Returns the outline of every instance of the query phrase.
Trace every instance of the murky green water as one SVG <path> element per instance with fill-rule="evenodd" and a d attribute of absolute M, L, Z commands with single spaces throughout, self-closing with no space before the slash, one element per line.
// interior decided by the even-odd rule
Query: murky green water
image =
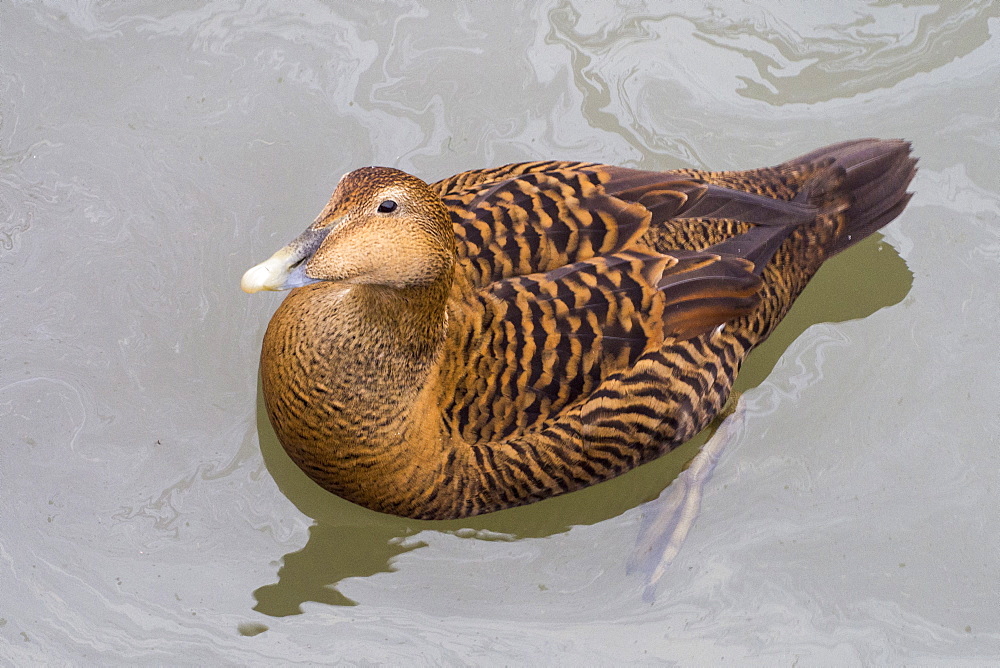
<path fill-rule="evenodd" d="M 0 3 L 0 505 L 0 658 L 13 665 L 346 662 L 515 664 L 657 662 L 850 663 L 987 662 L 1000 656 L 997 580 L 1000 575 L 1000 420 L 995 407 L 1000 211 L 998 100 L 1000 85 L 1000 8 L 989 2 L 742 3 L 359 3 Z M 462 522 L 417 522 L 370 513 L 318 490 L 284 456 L 260 408 L 256 361 L 264 326 L 281 296 L 244 296 L 238 276 L 308 225 L 343 172 L 367 163 L 397 166 L 433 180 L 464 169 L 534 158 L 586 159 L 646 168 L 747 168 L 770 164 L 834 141 L 865 136 L 910 138 L 921 161 L 911 205 L 884 233 L 828 263 L 780 329 L 743 371 L 745 423 L 709 483 L 698 522 L 649 601 L 643 598 L 648 573 L 627 570 L 644 514 L 695 449 L 694 444 L 607 484 L 531 506 Z"/>

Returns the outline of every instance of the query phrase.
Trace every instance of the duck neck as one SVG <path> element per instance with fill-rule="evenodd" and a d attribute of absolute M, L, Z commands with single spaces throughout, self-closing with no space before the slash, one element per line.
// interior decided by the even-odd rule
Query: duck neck
<path fill-rule="evenodd" d="M 444 338 L 446 307 L 450 281 L 438 280 L 430 284 L 399 288 L 376 285 L 359 285 L 351 288 L 349 299 L 358 318 L 357 322 L 366 324 L 360 333 L 368 340 L 360 342 L 361 352 L 375 353 L 388 350 L 396 352 L 379 358 L 391 361 L 388 371 L 409 369 L 413 371 L 425 368 L 428 362 L 435 358 Z M 384 379 L 390 383 L 405 380 L 393 371 Z M 369 360 L 377 363 L 380 359 Z"/>

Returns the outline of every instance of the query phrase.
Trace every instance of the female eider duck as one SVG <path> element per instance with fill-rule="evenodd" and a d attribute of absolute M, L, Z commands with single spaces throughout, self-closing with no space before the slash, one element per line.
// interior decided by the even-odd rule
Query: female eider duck
<path fill-rule="evenodd" d="M 265 331 L 261 357 L 263 392 L 270 421 L 287 453 L 317 484 L 350 501 L 381 512 L 421 519 L 461 518 L 526 504 L 602 482 L 662 455 L 698 433 L 723 408 L 744 357 L 768 336 L 824 261 L 892 221 L 905 207 L 916 164 L 905 141 L 867 139 L 834 144 L 772 168 L 726 172 L 683 170 L 656 172 L 577 162 L 531 162 L 465 172 L 430 185 L 395 168 L 365 167 L 343 176 L 324 210 L 303 234 L 242 277 L 245 292 L 292 289 Z"/>

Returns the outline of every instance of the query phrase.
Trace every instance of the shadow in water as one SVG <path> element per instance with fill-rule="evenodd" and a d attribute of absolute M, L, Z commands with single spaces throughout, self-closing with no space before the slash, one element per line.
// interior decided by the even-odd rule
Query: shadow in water
<path fill-rule="evenodd" d="M 255 610 L 273 616 L 300 614 L 302 602 L 313 601 L 337 605 L 355 605 L 335 588 L 344 579 L 391 571 L 395 556 L 426 545 L 406 538 L 428 529 L 487 539 L 507 539 L 548 536 L 568 530 L 571 526 L 592 524 L 617 516 L 634 507 L 658 497 L 710 436 L 709 429 L 671 453 L 617 478 L 583 490 L 527 506 L 464 520 L 446 521 L 419 521 L 391 516 L 364 509 L 328 493 L 308 479 L 285 454 L 268 422 L 261 395 L 258 391 L 258 431 L 265 464 L 283 493 L 304 513 L 315 520 L 306 546 L 285 556 L 276 583 L 257 588 Z M 736 389 L 743 391 L 762 383 L 788 345 L 813 323 L 862 318 L 902 300 L 909 290 L 913 277 L 897 253 L 877 235 L 829 261 L 814 278 L 791 311 L 768 341 L 751 354 L 737 381 Z"/>

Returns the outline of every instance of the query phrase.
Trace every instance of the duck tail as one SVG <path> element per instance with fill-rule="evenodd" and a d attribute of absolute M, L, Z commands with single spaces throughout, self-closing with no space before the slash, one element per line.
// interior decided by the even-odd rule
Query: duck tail
<path fill-rule="evenodd" d="M 816 171 L 794 199 L 818 206 L 823 214 L 843 214 L 843 224 L 839 234 L 827 252 L 831 256 L 857 243 L 889 223 L 904 209 L 912 194 L 906 190 L 915 175 L 917 160 L 910 155 L 910 143 L 903 140 L 860 139 L 832 145 L 797 158 L 781 166 L 795 170 Z"/>

